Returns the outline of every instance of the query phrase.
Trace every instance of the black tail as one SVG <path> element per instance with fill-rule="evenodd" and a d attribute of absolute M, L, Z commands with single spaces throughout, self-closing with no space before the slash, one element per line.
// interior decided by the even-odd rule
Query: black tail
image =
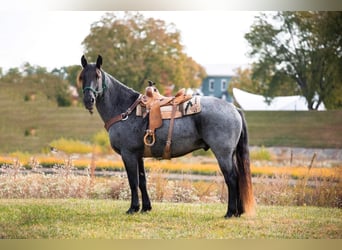
<path fill-rule="evenodd" d="M 243 113 L 239 108 L 238 111 L 242 119 L 242 129 L 240 137 L 237 145 L 236 152 L 236 157 L 238 172 L 239 187 L 240 193 L 240 197 L 242 204 L 243 210 L 246 214 L 253 215 L 255 212 L 255 201 L 253 193 L 250 166 L 249 148 L 248 145 L 248 137 L 247 124 Z"/>

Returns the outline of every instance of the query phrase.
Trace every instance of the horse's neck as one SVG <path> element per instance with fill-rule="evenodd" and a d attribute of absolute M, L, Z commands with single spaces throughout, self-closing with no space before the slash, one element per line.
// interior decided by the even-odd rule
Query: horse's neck
<path fill-rule="evenodd" d="M 107 88 L 105 89 L 102 97 L 100 97 L 96 105 L 99 113 L 103 121 L 105 122 L 114 117 L 126 111 L 138 97 L 139 93 L 129 88 L 121 83 L 113 77 L 107 74 L 106 75 L 106 80 Z"/>

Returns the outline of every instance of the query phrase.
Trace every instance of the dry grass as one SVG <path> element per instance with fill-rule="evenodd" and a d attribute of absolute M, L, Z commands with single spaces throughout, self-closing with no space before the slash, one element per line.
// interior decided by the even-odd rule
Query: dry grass
<path fill-rule="evenodd" d="M 75 167 L 79 162 L 70 158 L 61 159 L 50 168 L 51 175 L 46 173 L 38 158 L 30 158 L 27 168 L 31 169 L 29 174 L 18 159 L 12 159 L 12 163 L 2 164 L 0 170 L 0 198 L 110 198 L 122 200 L 129 200 L 130 192 L 124 172 L 120 175 L 104 178 L 95 177 L 92 169 L 100 167 L 99 161 L 92 157 L 87 163 L 89 167 L 84 167 L 81 171 Z M 303 205 L 333 207 L 342 207 L 342 197 L 341 168 L 325 169 L 286 167 L 257 167 L 252 168 L 254 191 L 258 203 L 266 205 Z M 217 178 L 211 181 L 193 181 L 181 176 L 192 171 L 189 165 L 189 170 L 184 170 L 184 164 L 179 180 L 171 180 L 167 178 L 167 173 L 180 169 L 181 163 L 173 164 L 169 162 L 149 161 L 148 190 L 153 201 L 170 202 L 227 202 L 227 190 L 222 176 L 217 173 Z M 203 169 L 201 165 L 193 164 L 193 168 L 199 167 Z"/>
<path fill-rule="evenodd" d="M 275 175 L 279 175 L 293 179 L 300 179 L 308 176 L 309 179 L 326 179 L 337 180 L 341 178 L 342 174 L 342 166 L 326 167 L 314 167 L 310 168 L 306 165 L 289 166 L 285 164 L 278 166 L 271 166 L 272 162 L 260 163 L 256 165 L 251 164 L 251 172 L 253 177 L 259 177 L 266 176 L 272 179 Z M 145 159 L 145 167 L 148 172 L 161 171 L 169 173 L 188 174 L 213 175 L 220 175 L 219 167 L 214 159 L 209 159 L 198 157 L 194 160 L 173 159 L 169 161 L 162 161 L 151 159 Z M 66 159 L 72 158 L 72 163 L 75 168 L 80 169 L 90 168 L 92 160 L 92 157 L 78 157 L 74 158 L 66 155 L 64 157 L 49 155 L 40 155 L 34 156 L 33 155 L 17 152 L 9 155 L 0 156 L 0 165 L 10 165 L 17 160 L 24 168 L 31 169 L 31 161 L 36 161 L 43 167 L 51 168 L 55 165 L 60 165 L 64 163 Z M 120 171 L 124 171 L 124 167 L 121 159 L 114 160 L 110 158 L 103 157 L 99 157 L 94 154 L 95 159 L 93 164 L 96 170 Z"/>
<path fill-rule="evenodd" d="M 284 176 L 288 177 L 292 179 L 300 179 L 306 177 L 313 179 L 341 179 L 342 175 L 342 167 L 320 168 L 311 168 L 309 171 L 309 168 L 305 166 L 284 166 L 280 167 L 264 166 L 252 166 L 251 170 L 253 176 L 258 176 L 256 177 L 263 176 L 271 177 L 278 176 Z"/>

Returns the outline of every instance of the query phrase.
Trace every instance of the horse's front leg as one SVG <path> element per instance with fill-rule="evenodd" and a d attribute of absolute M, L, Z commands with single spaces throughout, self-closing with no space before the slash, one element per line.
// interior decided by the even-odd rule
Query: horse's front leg
<path fill-rule="evenodd" d="M 138 189 L 139 185 L 138 168 L 138 158 L 133 154 L 127 153 L 123 153 L 122 155 L 122 159 L 124 163 L 128 178 L 129 184 L 131 191 L 131 203 L 130 207 L 127 211 L 126 213 L 128 214 L 132 214 L 138 212 L 140 208 L 139 204 Z"/>
<path fill-rule="evenodd" d="M 146 212 L 151 210 L 152 208 L 150 200 L 148 195 L 146 182 L 146 178 L 144 166 L 144 162 L 142 157 L 141 156 L 138 160 L 139 172 L 139 186 L 142 196 L 142 208 L 141 212 Z"/>

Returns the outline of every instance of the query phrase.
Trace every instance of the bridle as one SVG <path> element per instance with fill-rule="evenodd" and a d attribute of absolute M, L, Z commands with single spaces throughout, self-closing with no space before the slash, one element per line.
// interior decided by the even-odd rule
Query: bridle
<path fill-rule="evenodd" d="M 101 74 L 102 81 L 101 85 L 101 89 L 99 89 L 100 87 L 99 85 L 98 89 L 99 90 L 97 90 L 90 86 L 88 86 L 84 88 L 83 89 L 83 94 L 84 94 L 86 90 L 92 91 L 95 96 L 95 99 L 99 96 L 103 94 L 104 90 L 108 87 L 105 80 L 105 75 L 103 71 L 101 70 L 96 69 L 96 72 L 98 76 Z"/>
<path fill-rule="evenodd" d="M 133 111 L 140 102 L 143 96 L 144 95 L 140 94 L 133 104 L 124 112 L 120 114 L 113 117 L 106 121 L 104 127 L 106 128 L 107 132 L 111 126 L 115 123 L 120 121 L 124 121 L 128 119 L 128 117 Z M 108 88 L 108 86 L 105 80 L 105 74 L 102 70 L 98 69 L 96 69 L 97 77 L 101 76 L 102 79 L 101 86 L 98 86 L 98 89 L 94 89 L 93 87 L 89 86 L 83 88 L 83 95 L 87 89 L 90 91 L 94 94 L 95 98 L 95 99 L 99 96 L 103 95 L 104 91 Z M 97 81 L 98 83 L 98 78 Z"/>

